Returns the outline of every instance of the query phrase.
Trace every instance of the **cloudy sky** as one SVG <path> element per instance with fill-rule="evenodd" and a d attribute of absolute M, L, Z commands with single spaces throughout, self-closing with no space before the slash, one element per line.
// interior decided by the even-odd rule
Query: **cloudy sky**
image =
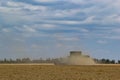
<path fill-rule="evenodd" d="M 120 5 L 120 0 L 0 0 L 0 59 L 3 58 L 20 58 L 24 57 L 37 58 L 44 57 L 42 58 L 51 57 L 60 57 L 68 55 L 70 50 L 81 50 L 86 54 L 88 54 L 96 58 L 105 58 L 116 59 L 120 59 Z"/>

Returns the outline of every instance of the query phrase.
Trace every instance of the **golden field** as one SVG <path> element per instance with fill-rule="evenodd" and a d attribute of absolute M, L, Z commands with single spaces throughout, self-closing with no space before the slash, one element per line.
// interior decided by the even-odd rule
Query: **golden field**
<path fill-rule="evenodd" d="M 57 65 L 59 66 L 55 65 L 0 65 L 0 80 L 120 80 L 120 65 L 102 65 L 86 66 L 63 66 Z"/>

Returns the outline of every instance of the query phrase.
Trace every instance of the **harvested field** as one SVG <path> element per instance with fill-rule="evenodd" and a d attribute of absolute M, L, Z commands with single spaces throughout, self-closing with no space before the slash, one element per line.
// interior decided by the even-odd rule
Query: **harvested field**
<path fill-rule="evenodd" d="M 0 80 L 120 80 L 120 65 L 102 65 L 86 66 L 64 66 L 48 65 L 0 65 Z"/>

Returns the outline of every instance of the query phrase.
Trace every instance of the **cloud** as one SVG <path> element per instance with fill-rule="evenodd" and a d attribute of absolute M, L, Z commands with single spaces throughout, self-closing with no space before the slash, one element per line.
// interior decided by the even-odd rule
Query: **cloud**
<path fill-rule="evenodd" d="M 40 2 L 54 2 L 59 0 L 35 0 L 33 1 Z"/>
<path fill-rule="evenodd" d="M 57 6 L 55 10 L 53 5 L 51 8 L 51 6 L 43 5 L 35 5 L 22 2 L 17 2 L 11 1 L 5 2 L 5 6 L 2 6 L 0 7 L 2 12 L 6 13 L 10 14 L 9 13 L 13 14 L 18 17 L 18 16 L 20 17 L 16 19 L 19 19 L 20 18 L 22 22 L 23 18 L 26 22 L 37 22 L 39 21 L 51 23 L 51 22 L 53 23 L 52 21 L 54 21 L 54 23 L 68 24 L 72 25 L 75 24 L 87 24 L 98 23 L 102 23 L 107 24 L 113 22 L 119 22 L 119 16 L 115 16 L 111 18 L 112 12 L 110 12 L 110 15 L 107 15 L 107 14 L 102 17 L 101 15 L 104 15 L 101 13 L 106 13 L 106 11 L 113 9 L 110 7 L 111 8 L 105 8 L 109 6 L 106 6 L 109 5 L 108 3 L 112 2 L 110 1 L 99 1 L 100 2 L 105 2 L 107 5 L 105 6 L 104 4 L 104 9 L 103 8 L 100 4 L 103 5 L 103 3 L 98 4 L 100 5 L 95 6 L 95 4 L 91 4 L 92 2 L 97 4 L 97 2 L 99 2 L 95 0 L 87 1 L 89 2 L 82 0 L 74 1 L 72 0 L 68 1 L 62 0 L 69 4 L 69 2 L 73 2 L 74 4 L 74 2 L 79 3 L 79 2 L 84 3 L 88 3 L 92 5 L 87 7 L 82 7 L 78 6 L 77 8 L 68 9 L 60 10 L 62 9 L 57 9 Z M 63 18 L 67 17 L 71 17 L 73 16 L 77 19 L 83 16 L 79 15 L 81 13 L 88 14 L 86 15 L 82 15 L 85 16 L 84 20 L 66 20 Z M 58 0 L 44 0 L 44 3 L 45 2 L 49 2 L 60 1 Z M 65 20 L 54 20 L 51 18 L 62 18 Z M 98 19 L 100 17 L 103 19 Z M 43 1 L 39 0 L 42 2 L 43 2 Z M 113 3 L 115 3 L 114 1 Z M 70 7 L 69 5 L 68 7 Z M 108 9 L 106 10 L 105 9 L 106 9 Z M 39 17 L 41 18 L 38 18 Z M 49 19 L 51 20 L 48 20 Z"/>
<path fill-rule="evenodd" d="M 46 23 L 56 24 L 60 24 L 71 25 L 84 24 L 91 24 L 95 22 L 94 19 L 94 17 L 92 16 L 89 17 L 83 20 L 45 20 Z"/>
<path fill-rule="evenodd" d="M 24 25 L 20 27 L 13 27 L 19 31 L 26 32 L 35 32 L 37 31 L 33 28 L 29 26 L 25 25 Z"/>
<path fill-rule="evenodd" d="M 31 47 L 33 49 L 38 50 L 42 48 L 43 47 L 37 44 L 32 44 Z"/>
<path fill-rule="evenodd" d="M 72 36 L 68 35 L 57 34 L 53 36 L 55 37 L 54 38 L 59 41 L 59 40 L 62 41 L 74 41 L 72 42 L 76 41 L 79 41 L 80 39 L 78 37 L 74 36 L 70 35 Z"/>
<path fill-rule="evenodd" d="M 43 50 L 41 52 L 47 51 L 46 48 L 47 46 L 48 50 L 54 47 L 55 47 L 56 49 L 55 44 L 59 44 L 57 46 L 63 48 L 61 47 L 66 46 L 65 50 L 66 48 L 68 51 L 67 47 L 72 45 L 71 49 L 74 48 L 75 50 L 75 46 L 80 46 L 79 44 L 86 46 L 91 49 L 94 50 L 98 44 L 107 44 L 108 40 L 113 41 L 114 44 L 117 39 L 119 42 L 120 38 L 120 31 L 119 27 L 120 23 L 120 11 L 119 9 L 120 5 L 120 1 L 118 0 L 88 0 L 38 0 L 0 0 L 0 43 L 4 45 L 4 47 L 2 48 L 7 47 L 10 43 L 13 44 L 20 43 L 20 48 L 26 46 L 25 48 L 31 51 L 31 53 L 34 48 L 34 53 L 35 49 L 39 49 L 41 45 Z M 87 44 L 92 44 L 92 48 L 90 45 Z M 14 47 L 18 46 L 19 49 L 19 45 L 14 45 L 16 46 Z M 26 50 L 22 52 L 27 52 Z M 61 52 L 62 54 L 62 49 Z"/>
<path fill-rule="evenodd" d="M 89 30 L 84 28 L 79 29 L 83 32 L 87 33 L 88 31 L 89 33 Z"/>
<path fill-rule="evenodd" d="M 109 28 L 109 27 L 105 29 L 102 30 L 105 32 L 101 37 L 104 39 L 115 40 L 119 40 L 120 38 L 119 34 L 120 36 L 120 31 L 119 26 L 117 27 L 113 27 Z"/>
<path fill-rule="evenodd" d="M 6 33 L 11 32 L 11 30 L 7 28 L 3 28 L 2 31 L 4 32 L 8 32 Z"/>
<path fill-rule="evenodd" d="M 116 33 L 120 34 L 120 28 L 117 28 L 112 30 L 115 34 Z"/>
<path fill-rule="evenodd" d="M 16 9 L 28 9 L 32 11 L 37 10 L 44 10 L 42 11 L 46 10 L 46 7 L 42 6 L 38 5 L 40 6 L 28 4 L 27 3 L 19 2 L 8 1 L 6 4 L 7 7 L 10 7 Z"/>
<path fill-rule="evenodd" d="M 102 44 L 107 44 L 107 41 L 103 40 L 98 40 L 97 43 Z"/>
<path fill-rule="evenodd" d="M 74 38 L 70 37 L 71 38 L 62 37 L 64 38 L 59 38 L 59 40 L 70 41 L 78 41 L 79 39 L 78 38 Z"/>
<path fill-rule="evenodd" d="M 114 35 L 110 36 L 106 36 L 105 38 L 107 39 L 116 40 L 120 40 L 120 36 L 118 35 Z"/>
<path fill-rule="evenodd" d="M 59 27 L 57 25 L 51 24 L 40 24 L 37 26 L 41 29 L 53 29 Z"/>
<path fill-rule="evenodd" d="M 15 38 L 14 40 L 18 42 L 25 42 L 25 40 L 21 38 Z"/>

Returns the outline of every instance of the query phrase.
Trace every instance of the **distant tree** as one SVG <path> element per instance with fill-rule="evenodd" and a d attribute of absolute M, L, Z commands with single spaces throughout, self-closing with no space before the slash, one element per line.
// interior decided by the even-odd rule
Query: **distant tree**
<path fill-rule="evenodd" d="M 10 63 L 14 63 L 15 61 L 10 58 L 8 62 Z"/>
<path fill-rule="evenodd" d="M 52 59 L 48 58 L 47 57 L 46 62 L 50 63 L 48 62 L 51 62 L 51 60 Z"/>
<path fill-rule="evenodd" d="M 105 63 L 110 64 L 110 60 L 108 58 L 107 60 L 106 58 Z"/>
<path fill-rule="evenodd" d="M 21 59 L 17 58 L 15 62 L 17 63 L 21 63 L 23 61 Z"/>
<path fill-rule="evenodd" d="M 112 60 L 111 63 L 114 64 L 115 64 L 115 60 Z"/>
<path fill-rule="evenodd" d="M 4 63 L 8 63 L 6 62 L 8 61 L 5 57 L 3 61 Z"/>
<path fill-rule="evenodd" d="M 115 60 L 103 59 L 105 58 L 101 59 L 101 63 L 108 64 L 115 64 Z"/>
<path fill-rule="evenodd" d="M 23 63 L 27 63 L 31 62 L 31 59 L 29 58 L 23 58 L 22 61 Z"/>
<path fill-rule="evenodd" d="M 120 64 L 120 60 L 119 59 L 117 63 Z"/>
<path fill-rule="evenodd" d="M 101 59 L 101 63 L 106 63 L 106 59 L 102 58 L 104 59 Z"/>

